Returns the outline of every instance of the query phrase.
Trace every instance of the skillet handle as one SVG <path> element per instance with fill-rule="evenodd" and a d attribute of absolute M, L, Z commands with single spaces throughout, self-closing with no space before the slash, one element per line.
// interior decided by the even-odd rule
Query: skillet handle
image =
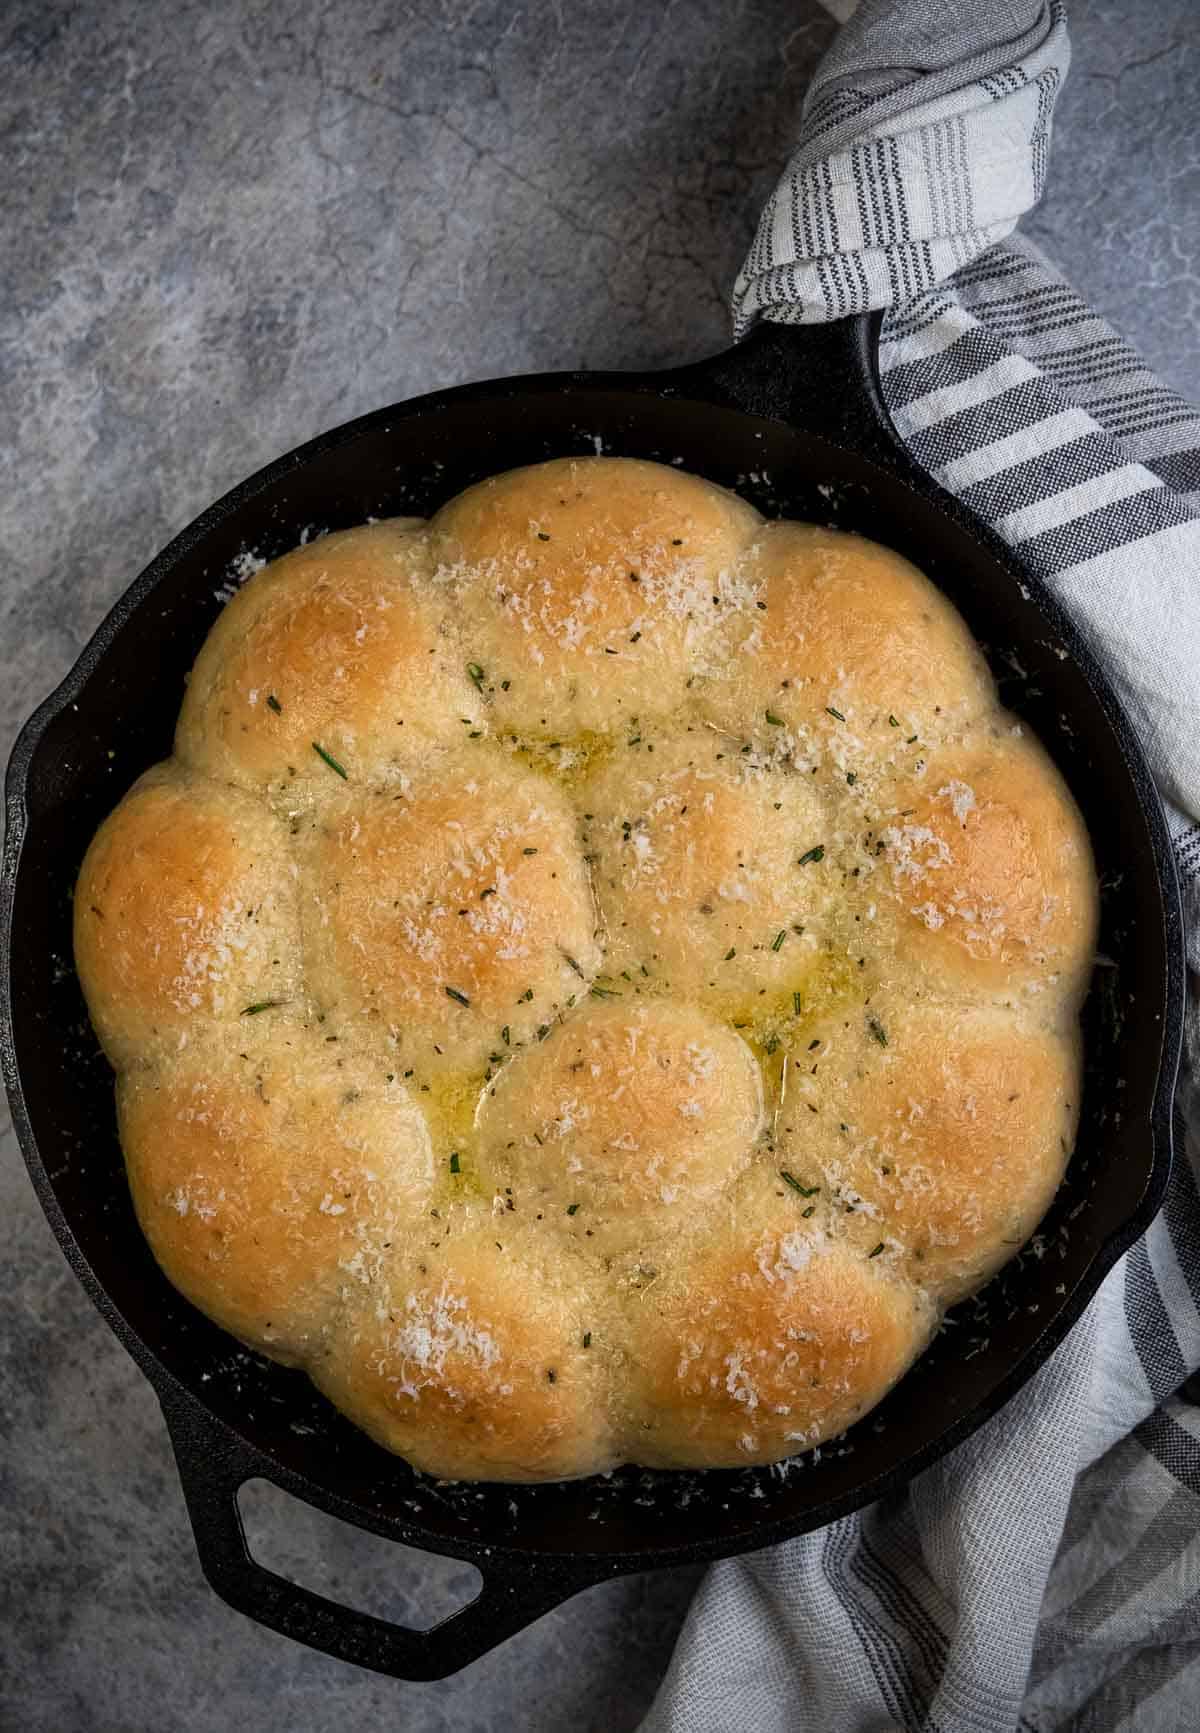
<path fill-rule="evenodd" d="M 738 345 L 710 358 L 665 373 L 667 389 L 793 426 L 858 450 L 867 458 L 929 492 L 934 486 L 910 457 L 890 418 L 879 379 L 878 354 L 883 314 L 877 311 L 825 324 L 795 325 L 761 320 Z"/>
<path fill-rule="evenodd" d="M 434 1680 L 455 1673 L 575 1594 L 613 1575 L 599 1560 L 587 1564 L 550 1555 L 538 1559 L 495 1553 L 483 1561 L 476 1550 L 467 1557 L 483 1574 L 482 1590 L 471 1603 L 427 1631 L 410 1629 L 341 1604 L 286 1579 L 257 1562 L 249 1552 L 238 1502 L 239 1487 L 253 1477 L 280 1484 L 271 1464 L 185 1398 L 161 1398 L 202 1569 L 210 1585 L 226 1603 L 261 1624 L 345 1662 L 409 1681 Z"/>

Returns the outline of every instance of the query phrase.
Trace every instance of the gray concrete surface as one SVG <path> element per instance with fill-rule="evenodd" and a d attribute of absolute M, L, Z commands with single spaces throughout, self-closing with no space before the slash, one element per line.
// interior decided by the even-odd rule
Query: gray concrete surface
<path fill-rule="evenodd" d="M 437 383 L 537 368 L 681 361 L 725 340 L 725 294 L 789 139 L 808 75 L 834 27 L 813 0 L 497 4 L 495 0 L 362 1 L 336 10 L 314 0 L 6 1 L 0 25 L 0 744 L 66 669 L 110 604 L 162 542 L 240 476 L 325 426 Z M 0 1727 L 26 1730 L 331 1729 L 631 1729 L 648 1707 L 695 1578 L 644 1578 L 590 1592 L 451 1681 L 398 1685 L 301 1650 L 225 1609 L 200 1578 L 163 1428 L 152 1395 L 78 1290 L 44 1224 L 9 1133 L 0 1148 Z M 1074 9 L 1076 68 L 1060 108 L 1049 194 L 1029 231 L 1180 390 L 1200 398 L 1198 311 L 1200 28 L 1191 0 L 1080 0 Z M 445 1571 L 406 1555 L 381 1559 L 360 1536 L 258 1503 L 252 1525 L 263 1549 L 335 1587 L 399 1611 L 446 1591 Z"/>

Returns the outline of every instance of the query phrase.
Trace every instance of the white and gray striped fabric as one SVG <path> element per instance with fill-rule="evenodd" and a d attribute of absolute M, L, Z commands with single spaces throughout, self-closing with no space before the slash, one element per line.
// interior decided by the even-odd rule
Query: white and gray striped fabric
<path fill-rule="evenodd" d="M 768 206 L 734 294 L 735 328 L 742 333 L 759 317 L 806 323 L 886 306 L 881 365 L 892 416 L 917 460 L 1002 535 L 1057 593 L 1089 637 L 1138 725 L 1164 796 L 1186 898 L 1191 970 L 1200 967 L 1200 415 L 1157 380 L 1029 243 L 1008 235 L 1042 190 L 1054 97 L 1069 61 L 1065 17 L 1058 0 L 866 0 L 841 33 L 808 94 L 800 146 Z M 714 1566 L 699 1589 L 647 1728 L 659 1733 L 878 1733 L 897 1728 L 933 1733 L 1192 1732 L 1200 1726 L 1200 1034 L 1193 996 L 1178 1111 L 1178 1164 L 1163 1214 L 1109 1276 L 1081 1322 L 1028 1388 L 975 1437 L 893 1499 L 781 1548 Z"/>

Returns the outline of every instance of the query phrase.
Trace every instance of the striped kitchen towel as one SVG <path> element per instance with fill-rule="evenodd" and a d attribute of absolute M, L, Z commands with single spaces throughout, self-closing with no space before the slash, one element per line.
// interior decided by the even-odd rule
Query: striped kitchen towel
<path fill-rule="evenodd" d="M 808 323 L 884 306 L 881 372 L 893 419 L 918 461 L 1002 535 L 1052 587 L 1086 633 L 1138 726 L 1164 797 L 1185 895 L 1191 969 L 1200 971 L 1200 415 L 1160 382 L 1013 227 L 1041 194 L 1054 98 L 1069 63 L 1065 15 L 1059 0 L 865 0 L 835 42 L 808 93 L 799 148 L 768 205 L 733 296 L 738 334 L 759 318 Z M 647 1727 L 661 1733 L 877 1733 L 897 1728 L 938 1733 L 1162 1732 L 1200 1729 L 1200 1032 L 1193 996 L 1178 1109 L 1177 1166 L 1163 1214 L 1112 1272 L 1079 1325 L 1024 1392 L 973 1438 L 895 1497 L 803 1539 L 713 1567 L 700 1587 Z"/>

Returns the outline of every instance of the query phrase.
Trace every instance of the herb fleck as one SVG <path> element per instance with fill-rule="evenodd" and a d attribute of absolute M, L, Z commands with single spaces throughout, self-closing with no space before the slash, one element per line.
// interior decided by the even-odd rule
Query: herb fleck
<path fill-rule="evenodd" d="M 580 1208 L 580 1204 L 577 1201 L 566 1207 L 566 1213 L 570 1216 L 574 1216 Z"/>
<path fill-rule="evenodd" d="M 798 860 L 797 864 L 802 866 L 822 861 L 825 855 L 824 845 L 818 844 L 807 850 Z"/>
<path fill-rule="evenodd" d="M 770 949 L 774 952 L 780 951 L 786 939 L 787 935 L 786 929 L 781 929 L 776 935 L 771 945 Z"/>
<path fill-rule="evenodd" d="M 471 662 L 466 665 L 467 674 L 478 690 L 482 690 L 485 673 L 481 665 L 475 662 Z"/>
<path fill-rule="evenodd" d="M 344 780 L 349 780 L 347 770 L 318 742 L 314 741 L 310 743 L 315 753 L 321 758 L 323 762 Z"/>
<path fill-rule="evenodd" d="M 241 1011 L 240 1016 L 254 1016 L 268 1009 L 275 1008 L 281 1005 L 285 1002 L 274 999 L 270 999 L 250 1004 Z"/>
<path fill-rule="evenodd" d="M 798 1194 L 806 1199 L 818 1195 L 820 1191 L 820 1186 L 806 1187 L 788 1170 L 779 1170 L 780 1176 L 786 1184 Z"/>
<path fill-rule="evenodd" d="M 881 1254 L 885 1248 L 885 1242 L 878 1242 L 869 1254 L 869 1258 L 874 1258 Z"/>
<path fill-rule="evenodd" d="M 282 714 L 282 707 L 278 699 L 274 693 L 268 693 L 266 701 L 267 705 L 275 714 Z"/>
<path fill-rule="evenodd" d="M 470 1007 L 470 1000 L 468 996 L 460 990 L 450 985 L 444 985 L 444 990 L 447 996 L 457 1003 L 465 1007 Z"/>
<path fill-rule="evenodd" d="M 843 713 L 834 707 L 830 706 L 825 706 L 826 713 L 839 722 L 844 722 L 846 719 Z"/>
<path fill-rule="evenodd" d="M 765 719 L 768 724 L 774 726 L 784 726 L 783 719 L 768 708 L 765 712 Z"/>
<path fill-rule="evenodd" d="M 449 1170 L 451 1174 L 455 1175 L 459 1174 L 461 1170 L 459 1152 L 452 1152 L 449 1158 Z"/>
<path fill-rule="evenodd" d="M 867 1022 L 868 1030 L 874 1039 L 883 1047 L 888 1046 L 888 1038 L 885 1028 L 877 1017 L 868 1015 Z"/>

